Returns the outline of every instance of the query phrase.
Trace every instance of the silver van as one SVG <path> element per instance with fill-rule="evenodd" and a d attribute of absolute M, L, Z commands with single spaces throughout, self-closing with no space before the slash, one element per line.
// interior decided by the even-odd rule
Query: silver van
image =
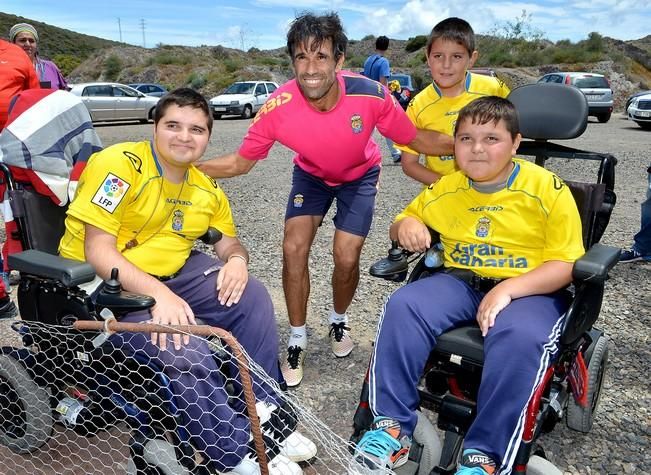
<path fill-rule="evenodd" d="M 599 122 L 604 123 L 608 122 L 611 116 L 613 108 L 613 93 L 609 83 L 605 76 L 600 74 L 584 72 L 556 72 L 543 75 L 538 81 L 544 83 L 557 83 L 561 84 L 572 85 L 580 89 L 586 97 L 589 108 L 588 114 L 597 118 Z"/>

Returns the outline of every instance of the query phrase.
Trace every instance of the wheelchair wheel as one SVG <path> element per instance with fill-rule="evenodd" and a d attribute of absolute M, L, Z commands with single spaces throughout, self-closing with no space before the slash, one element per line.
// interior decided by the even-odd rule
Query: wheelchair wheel
<path fill-rule="evenodd" d="M 149 440 L 145 445 L 143 457 L 147 465 L 146 469 L 142 471 L 137 471 L 136 464 L 132 457 L 128 460 L 126 473 L 129 475 L 190 475 L 189 470 L 184 467 L 178 462 L 175 451 L 174 446 L 165 440 L 159 439 Z"/>
<path fill-rule="evenodd" d="M 608 357 L 608 340 L 606 336 L 600 336 L 594 344 L 594 348 L 587 364 L 588 368 L 588 391 L 587 395 L 588 403 L 587 407 L 583 407 L 577 403 L 573 397 L 569 398 L 566 417 L 566 423 L 569 428 L 576 431 L 587 433 L 590 431 L 593 425 L 595 414 L 599 401 Z"/>
<path fill-rule="evenodd" d="M 7 355 L 0 355 L 0 443 L 15 452 L 23 454 L 32 452 L 46 443 L 52 432 L 53 422 L 49 391 L 37 385 L 20 362 Z"/>
<path fill-rule="evenodd" d="M 417 474 L 420 475 L 429 475 L 431 471 L 440 461 L 442 449 L 441 443 L 437 431 L 430 421 L 421 411 L 417 411 L 418 421 L 412 438 L 423 446 L 421 457 Z"/>
<path fill-rule="evenodd" d="M 526 471 L 527 475 L 562 475 L 563 472 L 559 469 L 556 466 L 546 459 L 537 455 L 531 456 L 527 465 L 527 469 Z"/>

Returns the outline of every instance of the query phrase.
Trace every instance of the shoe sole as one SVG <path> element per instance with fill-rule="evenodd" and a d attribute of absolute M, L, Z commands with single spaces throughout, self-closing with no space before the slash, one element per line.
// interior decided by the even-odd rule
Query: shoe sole
<path fill-rule="evenodd" d="M 352 347 L 348 352 L 344 353 L 342 353 L 338 354 L 333 351 L 333 355 L 338 358 L 344 358 L 348 356 L 349 356 L 353 349 Z"/>

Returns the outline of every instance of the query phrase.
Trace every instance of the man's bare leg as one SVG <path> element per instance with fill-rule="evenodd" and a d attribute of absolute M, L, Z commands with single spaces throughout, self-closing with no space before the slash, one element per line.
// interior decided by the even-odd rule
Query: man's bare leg
<path fill-rule="evenodd" d="M 322 220 L 322 216 L 298 216 L 286 220 L 283 244 L 283 286 L 291 330 L 288 345 L 287 357 L 280 368 L 289 387 L 298 385 L 301 381 L 303 376 L 303 361 L 307 344 L 306 328 L 307 306 L 310 290 L 310 282 L 308 262 L 311 247 L 318 227 Z"/>
<path fill-rule="evenodd" d="M 353 299 L 359 282 L 359 259 L 365 238 L 340 230 L 336 230 L 333 243 L 334 267 L 332 277 L 333 299 L 333 311 L 329 317 L 329 321 L 331 326 L 330 335 L 333 353 L 338 357 L 348 356 L 353 348 L 353 343 L 348 333 L 348 319 L 345 313 Z"/>

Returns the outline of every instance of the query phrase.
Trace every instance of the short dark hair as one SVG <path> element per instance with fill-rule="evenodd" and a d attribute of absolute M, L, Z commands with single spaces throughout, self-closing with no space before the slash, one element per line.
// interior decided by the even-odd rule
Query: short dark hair
<path fill-rule="evenodd" d="M 196 91 L 190 88 L 185 87 L 175 89 L 164 95 L 158 102 L 154 111 L 154 124 L 157 125 L 164 115 L 170 105 L 176 105 L 179 107 L 190 107 L 201 110 L 206 116 L 209 133 L 212 133 L 213 119 L 209 105 L 204 97 Z"/>
<path fill-rule="evenodd" d="M 340 18 L 334 11 L 320 16 L 307 12 L 302 14 L 293 21 L 287 35 L 287 49 L 291 59 L 293 62 L 295 52 L 298 46 L 302 44 L 306 51 L 314 51 L 320 47 L 325 40 L 331 39 L 333 48 L 333 54 L 336 61 L 343 55 L 345 55 L 348 41 L 347 37 L 344 32 Z M 311 40 L 311 44 L 307 43 Z"/>
<path fill-rule="evenodd" d="M 379 36 L 376 40 L 375 47 L 376 45 L 376 50 L 381 51 L 385 51 L 388 49 L 389 45 L 389 38 L 385 36 Z"/>
<path fill-rule="evenodd" d="M 454 135 L 456 137 L 459 126 L 464 122 L 469 121 L 473 124 L 477 124 L 482 125 L 492 121 L 496 125 L 500 120 L 504 122 L 506 128 L 510 133 L 513 140 L 519 132 L 519 122 L 516 109 L 512 102 L 506 99 L 496 96 L 485 96 L 471 102 L 460 110 L 455 126 Z"/>
<path fill-rule="evenodd" d="M 433 44 L 438 38 L 445 40 L 457 42 L 466 48 L 471 56 L 475 49 L 475 38 L 473 29 L 468 22 L 460 18 L 455 17 L 451 17 L 441 21 L 435 25 L 430 34 L 427 42 L 426 49 L 427 55 L 429 56 Z"/>

